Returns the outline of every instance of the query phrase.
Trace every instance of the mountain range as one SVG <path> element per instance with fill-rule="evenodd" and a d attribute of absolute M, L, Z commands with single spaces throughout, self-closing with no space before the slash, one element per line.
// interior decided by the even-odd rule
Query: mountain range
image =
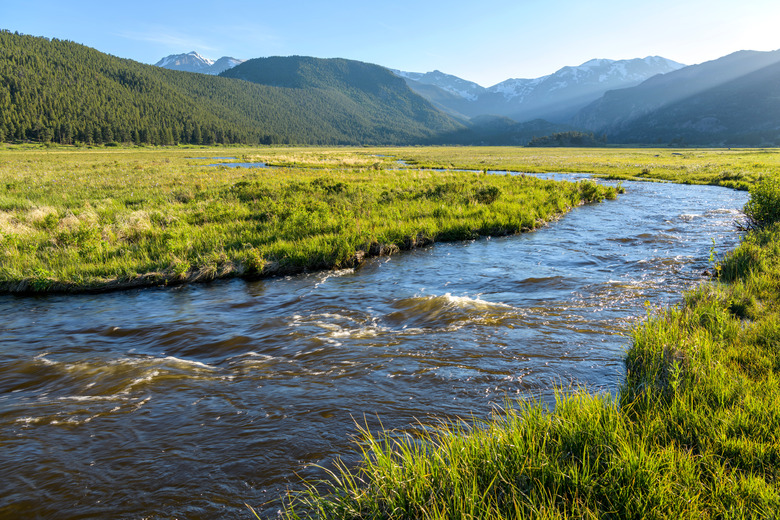
<path fill-rule="evenodd" d="M 757 145 L 767 144 L 780 145 L 780 50 L 770 52 L 740 51 L 718 59 L 651 78 L 635 87 L 607 92 L 603 97 L 579 111 L 571 121 L 573 125 L 600 133 L 606 133 L 613 141 L 625 143 L 664 143 L 672 141 L 702 145 Z"/>
<path fill-rule="evenodd" d="M 140 144 L 212 143 L 360 145 L 365 144 L 415 144 L 433 142 L 438 136 L 462 129 L 463 125 L 442 113 L 412 91 L 405 82 L 383 67 L 349 60 L 303 58 L 257 59 L 242 63 L 222 74 L 237 72 L 235 78 L 176 71 L 118 58 L 70 41 L 22 35 L 0 30 L 0 140 L 95 144 L 125 142 Z M 269 74 L 257 73 L 271 66 Z"/>
<path fill-rule="evenodd" d="M 394 72 L 405 79 L 410 87 L 442 110 L 456 117 L 471 117 L 488 114 L 508 117 L 517 121 L 543 119 L 556 123 L 568 122 L 582 108 L 601 97 L 607 91 L 635 86 L 654 76 L 682 69 L 684 65 L 662 57 L 654 56 L 642 59 L 622 60 L 594 59 L 577 66 L 566 66 L 550 75 L 531 79 L 509 79 L 488 88 L 439 71 L 424 73 Z"/>
<path fill-rule="evenodd" d="M 528 80 L 508 80 L 488 88 L 436 71 L 424 74 L 396 71 L 412 88 L 448 114 L 466 121 L 470 129 L 447 136 L 453 142 L 479 144 L 518 144 L 542 133 L 587 132 L 611 143 L 630 144 L 721 146 L 780 146 L 780 50 L 771 52 L 741 51 L 697 65 L 687 66 L 659 57 L 619 61 L 592 60 L 577 67 L 565 67 L 550 76 Z"/>
<path fill-rule="evenodd" d="M 507 117 L 518 122 L 542 119 L 554 123 L 567 123 L 582 108 L 601 97 L 607 91 L 635 86 L 655 75 L 666 73 L 683 68 L 683 64 L 657 56 L 642 59 L 620 60 L 594 59 L 577 66 L 565 66 L 551 75 L 530 79 L 508 79 L 491 87 L 486 88 L 467 80 L 438 71 L 421 73 L 391 70 L 406 81 L 409 87 L 447 114 L 465 122 L 475 117 L 489 115 Z M 204 57 L 193 51 L 185 54 L 169 55 L 157 62 L 156 66 L 173 70 L 211 74 L 219 74 L 240 65 L 245 60 L 223 57 L 215 61 Z M 265 78 L 264 84 L 273 84 L 271 78 Z"/>
<path fill-rule="evenodd" d="M 213 62 L 193 52 L 164 58 L 154 66 L 112 56 L 73 42 L 0 31 L 0 141 L 30 141 L 72 143 L 132 142 L 139 144 L 271 143 L 376 145 L 461 144 L 593 143 L 780 146 L 780 52 L 741 51 L 700 65 L 687 66 L 659 57 L 625 60 L 593 60 L 535 79 L 510 79 L 488 88 L 441 72 L 418 73 L 398 71 L 360 61 L 297 56 L 260 58 L 243 61 L 225 57 Z M 559 133 L 556 139 L 533 139 Z"/>

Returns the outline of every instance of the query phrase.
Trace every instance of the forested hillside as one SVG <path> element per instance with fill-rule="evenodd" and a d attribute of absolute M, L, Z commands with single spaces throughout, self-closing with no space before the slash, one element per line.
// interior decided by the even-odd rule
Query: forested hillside
<path fill-rule="evenodd" d="M 332 119 L 335 132 L 347 136 L 356 142 L 428 142 L 444 132 L 451 132 L 464 127 L 433 107 L 430 103 L 410 89 L 404 80 L 398 77 L 384 67 L 352 60 L 291 56 L 252 59 L 222 73 L 223 77 L 242 79 L 257 84 L 278 88 L 295 96 L 305 93 L 322 96 L 333 110 Z"/>
<path fill-rule="evenodd" d="M 360 95 L 348 99 L 332 88 L 286 88 L 258 84 L 227 78 L 173 71 L 114 57 L 73 42 L 22 35 L 0 30 L 0 141 L 36 141 L 68 144 L 126 142 L 154 144 L 200 143 L 399 144 L 416 143 L 457 127 L 457 123 L 442 115 L 421 98 L 410 102 L 424 106 L 407 118 L 395 118 L 404 107 L 394 106 L 395 112 L 384 112 L 379 126 L 370 114 L 379 104 L 361 106 L 359 97 L 387 96 L 380 88 L 376 94 L 356 88 Z"/>

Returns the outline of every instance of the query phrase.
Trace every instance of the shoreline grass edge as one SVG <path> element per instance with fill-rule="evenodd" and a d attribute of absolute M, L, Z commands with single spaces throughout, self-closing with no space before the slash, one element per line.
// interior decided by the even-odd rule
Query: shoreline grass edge
<path fill-rule="evenodd" d="M 75 152 L 9 152 L 0 156 L 0 293 L 20 294 L 98 292 L 143 287 L 176 285 L 239 277 L 254 279 L 357 266 L 371 256 L 384 256 L 438 242 L 454 242 L 489 236 L 504 236 L 532 230 L 580 205 L 615 198 L 621 189 L 587 180 L 578 182 L 553 181 L 520 175 L 495 175 L 482 172 L 445 171 L 441 172 L 386 168 L 372 156 L 336 150 L 337 157 L 326 164 L 258 169 L 207 166 L 213 159 L 182 156 L 181 151 Z"/>

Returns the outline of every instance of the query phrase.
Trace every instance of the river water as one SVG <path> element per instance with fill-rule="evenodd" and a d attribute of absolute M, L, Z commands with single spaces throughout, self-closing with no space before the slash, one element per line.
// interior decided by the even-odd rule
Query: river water
<path fill-rule="evenodd" d="M 300 488 L 300 477 L 321 477 L 323 472 L 310 464 L 329 466 L 338 455 L 351 461 L 356 424 L 400 429 L 446 417 L 484 417 L 508 398 L 534 397 L 550 403 L 554 386 L 585 385 L 594 391 L 614 392 L 623 377 L 623 356 L 630 343 L 623 333 L 645 313 L 645 301 L 655 305 L 678 302 L 681 290 L 701 280 L 714 242 L 719 252 L 732 248 L 738 239 L 733 223 L 748 195 L 722 188 L 649 183 L 625 183 L 628 192 L 615 201 L 580 207 L 545 228 L 519 236 L 446 244 L 370 261 L 360 269 L 319 273 L 249 283 L 237 280 L 202 285 L 78 296 L 0 297 L 0 518 L 253 518 L 244 501 L 272 516 L 285 490 Z"/>

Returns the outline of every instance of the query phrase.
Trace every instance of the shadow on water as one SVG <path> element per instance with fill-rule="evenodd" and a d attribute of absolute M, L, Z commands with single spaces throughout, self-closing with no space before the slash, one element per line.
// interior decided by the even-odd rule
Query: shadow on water
<path fill-rule="evenodd" d="M 595 391 L 613 391 L 623 376 L 622 358 L 628 345 L 623 333 L 645 313 L 645 301 L 658 305 L 678 301 L 681 290 L 702 279 L 714 240 L 721 254 L 738 240 L 733 224 L 748 195 L 716 187 L 624 183 L 629 191 L 617 201 L 578 208 L 548 227 L 525 235 L 446 244 L 372 261 L 357 271 L 350 269 L 249 283 L 236 280 L 198 286 L 95 295 L 28 298 L 0 297 L 0 442 L 1 446 L 0 517 L 95 518 L 248 518 L 245 501 L 272 515 L 285 489 L 299 486 L 299 477 L 323 476 L 312 464 L 328 466 L 338 455 L 352 456 L 351 438 L 357 423 L 396 429 L 447 417 L 482 417 L 511 397 L 534 397 L 549 403 L 555 385 L 585 385 Z"/>

